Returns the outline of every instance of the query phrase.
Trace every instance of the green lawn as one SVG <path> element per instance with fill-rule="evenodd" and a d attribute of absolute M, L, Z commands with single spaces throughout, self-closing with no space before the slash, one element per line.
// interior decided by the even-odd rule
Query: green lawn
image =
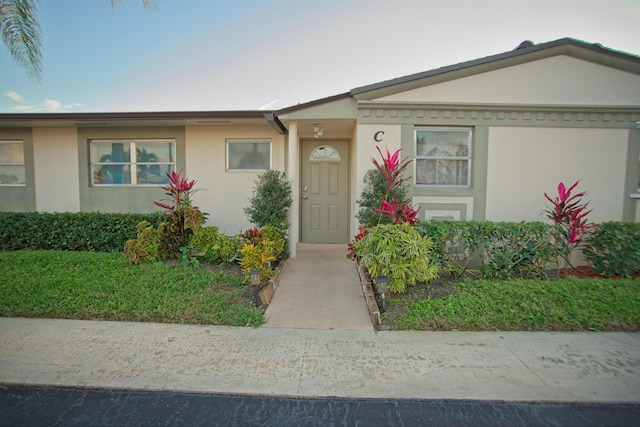
<path fill-rule="evenodd" d="M 397 314 L 390 325 L 394 329 L 435 330 L 489 330 L 586 331 L 640 331 L 640 280 L 627 279 L 621 280 L 568 278 L 560 280 L 520 280 L 498 281 L 471 280 L 454 284 L 454 292 L 440 298 L 409 301 L 405 298 L 392 299 L 390 303 Z"/>
<path fill-rule="evenodd" d="M 133 265 L 126 262 L 122 253 L 104 253 L 48 251 L 0 252 L 0 316 L 108 320 L 249 326 L 258 326 L 264 323 L 264 308 L 254 306 L 247 280 L 237 269 L 187 268 L 160 263 Z M 387 319 L 390 329 L 439 330 L 601 330 L 640 331 L 640 280 L 570 279 L 549 281 L 536 280 L 487 281 L 473 280 L 448 285 L 448 292 L 438 292 L 437 284 L 408 287 L 408 294 L 389 297 Z M 436 299 L 426 294 L 440 294 Z"/>
<path fill-rule="evenodd" d="M 258 326 L 264 323 L 264 309 L 254 306 L 247 281 L 240 272 L 227 269 L 213 271 L 203 268 L 186 268 L 158 263 L 142 265 L 128 264 L 121 253 L 64 252 L 60 251 L 17 251 L 12 252 L 0 252 L 0 316 L 135 321 L 195 324 L 209 324 L 247 326 Z"/>

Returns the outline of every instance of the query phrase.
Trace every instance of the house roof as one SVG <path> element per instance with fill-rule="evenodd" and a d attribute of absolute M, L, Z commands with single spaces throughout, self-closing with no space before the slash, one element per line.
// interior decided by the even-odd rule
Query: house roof
<path fill-rule="evenodd" d="M 640 56 L 635 55 L 607 48 L 598 43 L 589 43 L 571 38 L 564 38 L 554 41 L 537 44 L 527 40 L 519 44 L 514 50 L 486 57 L 409 75 L 352 89 L 349 92 L 289 107 L 276 111 L 276 115 L 288 114 L 350 98 L 358 100 L 368 100 L 411 89 L 421 86 L 458 78 L 487 71 L 506 67 L 563 54 L 606 65 L 640 75 Z"/>
<path fill-rule="evenodd" d="M 528 40 L 521 43 L 514 50 L 495 55 L 456 64 L 356 88 L 350 91 L 351 95 L 358 99 L 370 99 L 410 89 L 427 84 L 431 81 L 440 82 L 492 70 L 559 55 L 567 55 L 613 67 L 640 75 L 640 57 L 635 55 L 607 48 L 597 43 L 592 44 L 572 38 L 564 38 L 557 40 L 539 44 L 535 44 Z"/>
<path fill-rule="evenodd" d="M 288 131 L 278 118 L 279 114 L 285 117 L 307 110 L 346 100 L 368 100 L 430 84 L 445 81 L 559 55 L 568 55 L 640 75 L 640 56 L 614 50 L 595 43 L 589 43 L 571 38 L 565 38 L 557 40 L 538 44 L 528 41 L 521 42 L 514 50 L 486 57 L 414 74 L 352 89 L 348 92 L 288 107 L 275 111 L 217 111 L 151 112 L 81 113 L 16 113 L 0 114 L 0 127 L 66 126 L 146 126 L 157 125 L 160 121 L 164 126 L 181 125 L 254 124 L 266 122 L 282 135 Z"/>
<path fill-rule="evenodd" d="M 53 127 L 70 126 L 87 127 L 116 126 L 153 126 L 160 123 L 164 126 L 206 125 L 244 124 L 260 124 L 269 123 L 279 134 L 284 134 L 288 131 L 272 111 L 246 111 L 204 111 L 164 112 L 118 112 L 96 113 L 16 113 L 0 114 L 0 127 Z"/>

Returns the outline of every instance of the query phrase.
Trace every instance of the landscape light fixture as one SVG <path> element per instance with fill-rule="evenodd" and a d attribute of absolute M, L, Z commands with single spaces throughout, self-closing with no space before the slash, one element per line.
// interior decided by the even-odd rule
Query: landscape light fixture
<path fill-rule="evenodd" d="M 261 270 L 257 269 L 253 269 L 249 272 L 250 278 L 250 282 L 251 286 L 259 286 L 261 283 Z"/>
<path fill-rule="evenodd" d="M 386 313 L 386 301 L 385 294 L 387 293 L 389 280 L 386 276 L 380 276 L 376 278 L 376 285 L 377 289 L 381 296 L 382 306 L 382 311 Z"/>

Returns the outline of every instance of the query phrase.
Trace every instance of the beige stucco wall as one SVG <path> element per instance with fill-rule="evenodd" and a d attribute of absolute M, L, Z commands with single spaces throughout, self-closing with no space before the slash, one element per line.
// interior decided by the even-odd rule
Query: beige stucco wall
<path fill-rule="evenodd" d="M 236 234 L 253 226 L 248 220 L 243 209 L 249 205 L 249 199 L 252 195 L 254 185 L 261 172 L 226 172 L 226 140 L 230 138 L 241 139 L 255 138 L 271 140 L 272 169 L 283 170 L 284 149 L 283 138 L 269 126 L 237 127 L 212 127 L 189 127 L 185 128 L 186 144 L 186 173 L 188 178 L 196 180 L 196 188 L 201 189 L 193 196 L 193 202 L 204 212 L 209 213 L 207 225 L 215 225 L 225 234 Z"/>
<path fill-rule="evenodd" d="M 473 103 L 557 104 L 622 105 L 637 106 L 640 98 L 640 76 L 593 63 L 565 56 L 558 56 L 497 70 L 400 93 L 377 99 L 381 101 L 440 102 Z"/>
<path fill-rule="evenodd" d="M 42 212 L 76 212 L 80 210 L 78 156 L 78 142 L 77 128 L 33 128 L 33 135 L 34 176 L 35 182 L 36 210 Z"/>
<path fill-rule="evenodd" d="M 628 139 L 628 129 L 583 129 L 493 127 L 489 131 L 489 143 L 487 183 L 486 219 L 496 221 L 545 220 L 545 216 L 540 214 L 550 203 L 542 195 L 546 192 L 551 196 L 557 194 L 558 182 L 564 182 L 567 186 L 580 179 L 579 190 L 588 192 L 583 201 L 591 200 L 590 206 L 593 210 L 588 219 L 597 222 L 622 220 L 625 187 L 626 159 Z"/>

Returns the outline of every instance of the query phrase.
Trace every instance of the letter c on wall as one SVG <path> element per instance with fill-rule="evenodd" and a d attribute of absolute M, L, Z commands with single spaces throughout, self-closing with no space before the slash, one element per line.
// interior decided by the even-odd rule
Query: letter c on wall
<path fill-rule="evenodd" d="M 381 142 L 383 138 L 383 136 L 385 132 L 383 131 L 377 131 L 374 135 L 373 137 L 374 141 L 379 142 Z"/>

